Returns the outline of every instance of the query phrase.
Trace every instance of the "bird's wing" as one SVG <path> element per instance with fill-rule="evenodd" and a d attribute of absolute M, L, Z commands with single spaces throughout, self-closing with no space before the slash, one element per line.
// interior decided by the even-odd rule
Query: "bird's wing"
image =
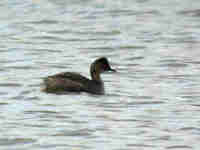
<path fill-rule="evenodd" d="M 55 78 L 61 78 L 71 80 L 77 82 L 83 83 L 84 85 L 84 82 L 88 82 L 89 80 L 89 79 L 83 76 L 78 73 L 72 72 L 61 72 L 63 73 L 59 73 L 52 76 L 50 76 L 48 77 Z"/>

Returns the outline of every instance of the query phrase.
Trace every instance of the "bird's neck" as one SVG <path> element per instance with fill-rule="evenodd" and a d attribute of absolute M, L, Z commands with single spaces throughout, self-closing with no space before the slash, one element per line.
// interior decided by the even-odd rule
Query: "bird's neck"
<path fill-rule="evenodd" d="M 100 82 L 102 81 L 101 78 L 100 73 L 101 73 L 98 65 L 92 65 L 90 69 L 90 72 L 92 80 Z"/>

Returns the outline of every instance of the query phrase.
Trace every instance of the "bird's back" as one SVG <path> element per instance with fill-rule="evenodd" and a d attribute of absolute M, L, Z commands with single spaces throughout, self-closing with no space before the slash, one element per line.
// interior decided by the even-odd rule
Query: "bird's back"
<path fill-rule="evenodd" d="M 72 72 L 64 72 L 55 75 L 49 76 L 48 77 L 44 79 L 45 87 L 44 91 L 45 90 L 47 92 L 54 92 L 52 93 L 59 92 L 67 92 L 65 91 L 74 92 L 79 92 L 84 91 L 97 94 L 102 94 L 103 88 L 102 84 L 98 82 L 91 80 L 83 76 L 78 73 Z"/>

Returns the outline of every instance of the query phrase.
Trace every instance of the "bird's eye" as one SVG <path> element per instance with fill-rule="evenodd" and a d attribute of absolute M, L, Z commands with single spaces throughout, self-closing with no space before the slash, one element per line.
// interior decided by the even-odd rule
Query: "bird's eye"
<path fill-rule="evenodd" d="M 105 63 L 103 67 L 105 70 L 108 69 L 108 65 L 106 64 Z"/>

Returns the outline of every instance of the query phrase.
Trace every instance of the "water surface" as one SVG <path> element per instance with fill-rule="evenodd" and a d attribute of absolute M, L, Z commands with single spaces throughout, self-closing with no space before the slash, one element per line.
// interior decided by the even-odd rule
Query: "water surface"
<path fill-rule="evenodd" d="M 100 150 L 104 149 L 115 150 L 151 150 L 160 149 L 179 150 L 199 149 L 200 131 L 200 122 L 199 115 L 200 105 L 199 98 L 200 80 L 199 76 L 200 66 L 200 53 L 199 49 L 200 35 L 200 1 L 174 0 L 163 1 L 153 0 L 139 0 L 135 1 L 88 0 L 84 1 L 76 0 L 31 0 L 11 1 L 1 0 L 0 5 L 1 12 L 0 17 L 1 22 L 0 27 L 0 70 L 1 74 L 0 83 L 0 149 L 9 150 L 33 150 L 37 149 L 60 150 L 72 149 L 87 150 Z M 62 95 L 48 94 L 44 93 L 40 90 L 43 77 L 65 71 L 76 71 L 89 77 L 89 66 L 97 57 L 106 56 L 110 60 L 113 67 L 117 69 L 117 73 L 101 75 L 105 82 L 106 94 L 101 96 L 92 95 L 87 93 Z"/>

